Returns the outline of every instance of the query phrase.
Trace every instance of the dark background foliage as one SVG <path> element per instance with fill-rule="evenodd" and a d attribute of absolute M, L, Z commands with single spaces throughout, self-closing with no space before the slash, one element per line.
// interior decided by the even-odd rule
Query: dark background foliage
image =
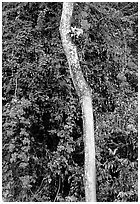
<path fill-rule="evenodd" d="M 33 2 L 5 2 L 2 7 L 3 11 L 3 34 L 2 38 L 3 46 L 3 84 L 2 84 L 3 106 L 3 201 L 30 201 L 35 202 L 56 201 L 60 202 L 65 201 L 84 201 L 84 147 L 82 135 L 82 129 L 81 108 L 69 74 L 67 61 L 62 46 L 59 31 L 59 27 L 62 9 L 62 3 L 50 2 L 45 3 Z M 138 67 L 137 56 L 138 50 L 137 46 L 138 42 L 137 30 L 138 24 L 137 13 L 138 7 L 137 3 L 130 2 L 100 3 L 92 3 L 76 3 L 72 21 L 72 25 L 82 27 L 84 31 L 84 35 L 75 42 L 77 46 L 81 67 L 87 82 L 92 89 L 95 128 L 96 148 L 97 180 L 97 200 L 101 202 L 106 201 L 137 201 L 137 172 L 138 166 L 137 127 L 138 123 L 137 108 L 138 77 L 137 72 Z"/>

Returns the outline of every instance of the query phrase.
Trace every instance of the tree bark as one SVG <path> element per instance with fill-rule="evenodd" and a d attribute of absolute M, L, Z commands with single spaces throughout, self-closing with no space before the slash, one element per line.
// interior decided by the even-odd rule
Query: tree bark
<path fill-rule="evenodd" d="M 71 21 L 73 10 L 73 3 L 68 2 L 64 2 L 63 4 L 62 17 L 61 15 L 60 29 L 59 27 L 63 47 L 66 55 L 69 66 L 70 74 L 75 88 L 81 104 L 82 110 L 83 128 L 83 132 L 85 159 L 84 163 L 85 177 L 84 183 L 85 185 L 85 196 L 86 202 L 96 202 L 96 176 L 95 155 L 95 147 L 94 130 L 93 111 L 91 90 L 84 78 L 80 65 L 78 57 L 77 50 L 76 46 L 72 43 L 71 38 L 69 34 L 71 26 Z"/>

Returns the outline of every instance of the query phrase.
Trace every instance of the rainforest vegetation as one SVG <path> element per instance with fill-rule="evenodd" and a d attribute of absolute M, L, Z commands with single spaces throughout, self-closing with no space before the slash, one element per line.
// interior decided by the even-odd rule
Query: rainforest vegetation
<path fill-rule="evenodd" d="M 2 128 L 2 186 L 3 201 L 12 202 L 85 202 L 84 173 L 84 149 L 82 112 L 78 96 L 74 87 L 69 70 L 66 56 L 63 49 L 59 29 L 63 3 L 57 2 L 4 2 L 2 5 Z M 138 181 L 138 98 L 138 3 L 134 2 L 111 2 L 109 3 L 91 2 L 74 3 L 73 17 L 71 20 L 71 26 L 83 29 L 83 35 L 73 41 L 77 48 L 80 65 L 85 79 L 92 91 L 92 99 L 96 153 L 96 193 L 98 202 L 121 202 L 138 201 L 137 185 Z"/>

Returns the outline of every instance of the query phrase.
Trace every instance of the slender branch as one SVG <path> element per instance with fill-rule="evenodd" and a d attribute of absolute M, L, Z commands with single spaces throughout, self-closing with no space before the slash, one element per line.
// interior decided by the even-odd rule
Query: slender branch
<path fill-rule="evenodd" d="M 61 176 L 59 174 L 59 182 L 57 192 L 55 198 L 53 202 L 56 202 L 56 200 L 58 196 L 60 190 L 61 182 Z"/>
<path fill-rule="evenodd" d="M 17 98 L 17 94 L 18 82 L 18 78 L 17 80 L 18 77 L 16 75 L 15 84 L 16 82 L 15 93 L 15 100 Z"/>
<path fill-rule="evenodd" d="M 46 178 L 43 178 L 41 183 L 39 187 L 31 199 L 30 202 L 34 200 L 33 199 L 37 197 L 37 195 L 41 188 L 43 184 L 44 180 L 46 180 Z M 31 189 L 30 191 L 32 192 Z"/>

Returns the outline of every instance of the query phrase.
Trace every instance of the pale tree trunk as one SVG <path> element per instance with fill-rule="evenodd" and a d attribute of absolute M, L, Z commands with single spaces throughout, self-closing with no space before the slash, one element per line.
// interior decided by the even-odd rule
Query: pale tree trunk
<path fill-rule="evenodd" d="M 96 202 L 96 176 L 95 155 L 95 146 L 94 131 L 94 127 L 92 101 L 91 90 L 86 81 L 81 70 L 76 47 L 71 41 L 70 35 L 69 35 L 71 24 L 71 19 L 73 11 L 73 3 L 65 2 L 64 1 L 60 25 L 60 33 L 64 50 L 65 53 L 68 61 L 69 67 L 70 72 L 72 80 L 81 104 L 82 110 L 83 127 L 83 131 L 84 135 L 83 134 L 84 143 L 85 161 L 84 165 L 85 173 L 85 178 L 84 182 L 85 186 L 85 192 L 86 202 Z"/>

